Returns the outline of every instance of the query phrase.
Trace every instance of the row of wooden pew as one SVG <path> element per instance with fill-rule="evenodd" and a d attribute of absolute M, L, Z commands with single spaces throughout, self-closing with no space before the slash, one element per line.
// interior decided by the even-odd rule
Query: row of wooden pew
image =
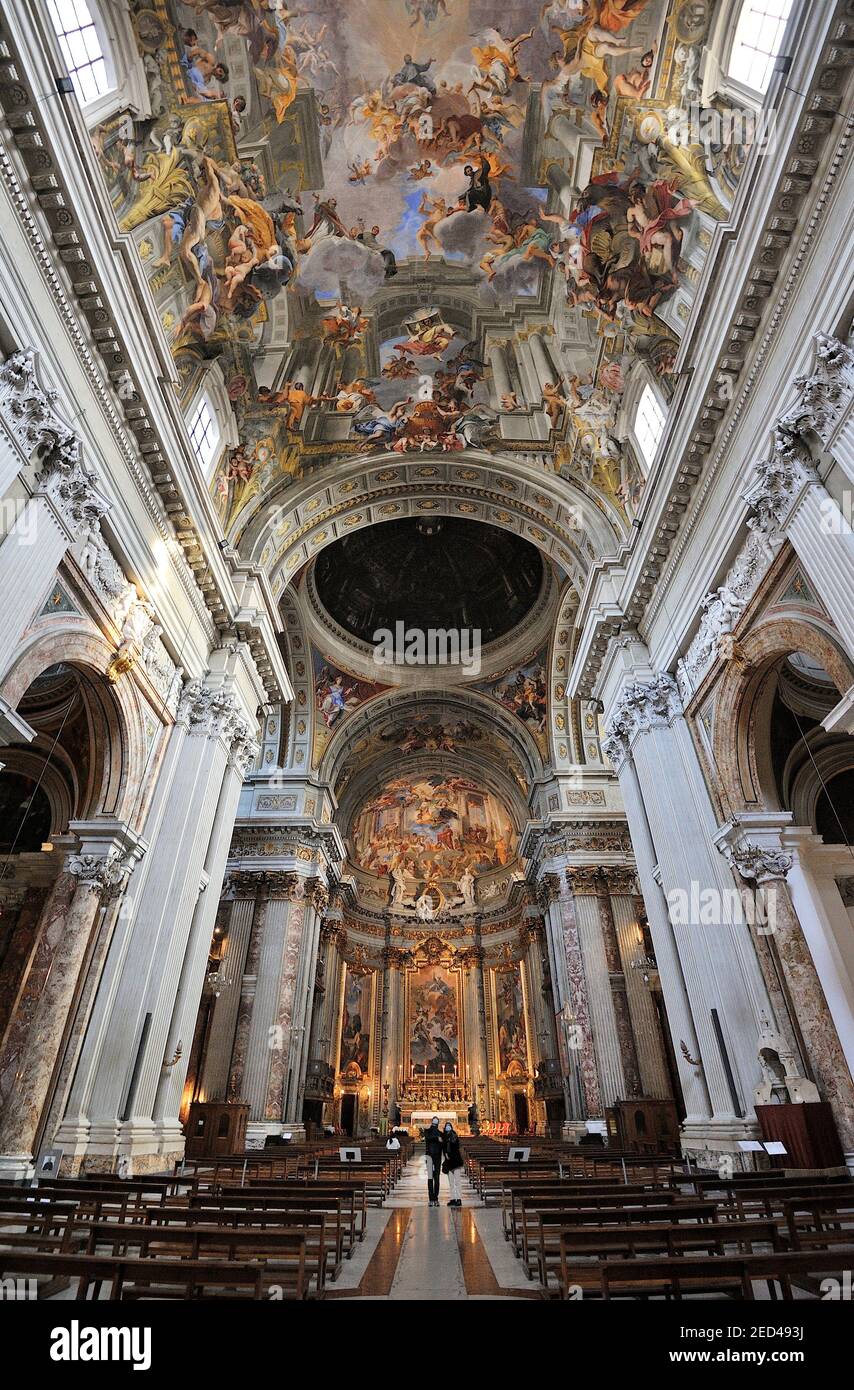
<path fill-rule="evenodd" d="M 505 1235 L 530 1279 L 539 1284 L 545 1296 L 565 1298 L 781 1298 L 822 1297 L 824 1279 L 842 1281 L 854 1258 L 854 1185 L 845 1174 L 788 1177 L 775 1173 L 740 1174 L 724 1179 L 714 1173 L 691 1171 L 671 1159 L 634 1161 L 612 1154 L 578 1165 L 573 1154 L 556 1155 L 538 1151 L 523 1168 L 509 1164 L 507 1155 L 465 1143 L 469 1176 L 488 1201 L 496 1191 Z"/>
<path fill-rule="evenodd" d="M 289 1161 L 251 1152 L 225 1160 L 187 1162 L 171 1174 L 129 1178 L 98 1176 L 41 1181 L 36 1188 L 0 1182 L 0 1279 L 35 1280 L 36 1297 L 49 1297 L 69 1289 L 75 1299 L 182 1299 L 215 1298 L 299 1299 L 323 1297 L 365 1235 L 368 1206 L 385 1198 L 400 1178 L 404 1153 L 363 1145 L 364 1164 L 348 1166 L 327 1152 L 316 1152 L 298 1175 L 281 1171 Z"/>

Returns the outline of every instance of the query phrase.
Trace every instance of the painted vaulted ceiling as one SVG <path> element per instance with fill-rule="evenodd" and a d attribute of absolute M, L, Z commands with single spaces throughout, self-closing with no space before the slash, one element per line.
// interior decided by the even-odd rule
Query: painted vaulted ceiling
<path fill-rule="evenodd" d="M 711 20 L 710 0 L 240 0 L 139 0 L 133 18 L 149 81 L 151 115 L 118 114 L 92 133 L 116 215 L 137 246 L 188 404 L 215 381 L 233 441 L 210 484 L 226 532 L 238 541 L 262 503 L 358 454 L 541 451 L 545 467 L 574 480 L 626 525 L 639 503 L 646 474 L 627 437 L 620 407 L 638 366 L 669 395 L 673 364 L 714 227 L 731 207 L 744 149 L 685 138 L 684 114 L 700 95 L 699 59 Z"/>

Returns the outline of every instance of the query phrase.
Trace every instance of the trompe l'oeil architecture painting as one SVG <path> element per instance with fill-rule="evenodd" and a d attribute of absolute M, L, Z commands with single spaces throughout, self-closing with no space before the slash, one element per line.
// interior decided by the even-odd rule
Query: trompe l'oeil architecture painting
<path fill-rule="evenodd" d="M 288 1179 L 319 1177 L 348 1143 L 381 1166 L 395 1125 L 416 1138 L 435 1112 L 472 1147 L 520 1139 L 538 1162 L 585 1162 L 587 1149 L 738 1175 L 770 1166 L 776 1140 L 794 1170 L 854 1170 L 854 718 L 854 647 L 851 69 L 854 17 L 844 0 L 23 0 L 0 13 L 0 892 L 0 1177 L 161 1175 L 182 1161 L 254 1161 L 289 1135 Z M 407 1139 L 387 1190 L 415 1180 Z"/>

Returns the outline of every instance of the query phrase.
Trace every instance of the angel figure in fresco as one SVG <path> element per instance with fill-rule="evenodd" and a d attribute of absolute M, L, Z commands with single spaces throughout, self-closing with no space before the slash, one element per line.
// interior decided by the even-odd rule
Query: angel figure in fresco
<path fill-rule="evenodd" d="M 571 404 L 561 392 L 560 380 L 556 383 L 548 381 L 542 385 L 543 401 L 543 406 L 549 418 L 551 429 L 557 429 L 559 422 L 564 410 Z"/>
<path fill-rule="evenodd" d="M 348 176 L 348 181 L 355 184 L 364 185 L 366 181 L 373 173 L 373 167 L 370 160 L 352 161 L 348 162 L 349 175 Z"/>
<path fill-rule="evenodd" d="M 327 32 L 328 25 L 323 23 L 314 35 L 307 27 L 299 32 L 291 31 L 289 41 L 297 57 L 299 72 L 307 72 L 316 79 L 325 71 L 330 71 L 340 78 L 341 74 L 328 52 L 321 44 Z"/>
<path fill-rule="evenodd" d="M 510 39 L 505 39 L 497 29 L 487 31 L 488 42 L 482 47 L 472 47 L 472 54 L 476 65 L 474 78 L 468 92 L 484 91 L 504 97 L 508 96 L 514 83 L 522 80 L 518 64 L 519 52 L 523 44 L 531 38 L 534 32 L 533 28 Z"/>
<path fill-rule="evenodd" d="M 423 193 L 417 211 L 424 216 L 425 220 L 421 225 L 416 233 L 416 240 L 424 252 L 424 260 L 428 262 L 431 258 L 431 243 L 442 252 L 443 248 L 436 235 L 436 228 L 449 214 L 449 210 L 443 197 L 434 198 L 425 193 Z"/>
<path fill-rule="evenodd" d="M 440 11 L 447 18 L 449 14 L 447 6 L 447 0 L 406 0 L 406 9 L 413 17 L 410 27 L 415 28 L 421 19 L 427 27 L 438 20 Z"/>
<path fill-rule="evenodd" d="M 336 356 L 340 356 L 342 348 L 360 341 L 369 324 L 369 319 L 362 314 L 361 306 L 348 306 L 339 300 L 334 314 L 321 318 L 321 324 L 323 343 L 334 347 Z"/>
<path fill-rule="evenodd" d="M 641 100 L 647 96 L 652 82 L 652 73 L 655 57 L 655 45 L 643 54 L 638 67 L 625 73 L 618 74 L 615 78 L 613 83 L 614 89 L 618 96 Z"/>
<path fill-rule="evenodd" d="M 404 343 L 395 345 L 394 351 L 400 354 L 412 354 L 416 356 L 441 356 L 456 336 L 456 331 L 452 326 L 440 320 L 436 321 L 431 320 L 418 327 Z"/>
<path fill-rule="evenodd" d="M 552 24 L 553 30 L 558 33 L 563 49 L 562 73 L 565 79 L 577 74 L 591 81 L 600 92 L 607 95 L 609 88 L 609 75 L 605 63 L 605 57 L 623 57 L 629 54 L 643 52 L 642 46 L 629 45 L 628 39 L 617 37 L 621 30 L 628 27 L 649 1 L 637 0 L 630 4 L 620 5 L 617 0 L 591 0 L 586 13 L 580 23 L 568 29 Z"/>
<path fill-rule="evenodd" d="M 270 102 L 277 123 L 281 124 L 297 94 L 299 78 L 296 53 L 290 43 L 277 48 L 276 39 L 271 38 L 265 42 L 258 61 L 253 67 L 259 94 Z"/>
<path fill-rule="evenodd" d="M 675 183 L 660 179 L 647 187 L 638 180 L 629 185 L 630 205 L 625 215 L 629 234 L 639 242 L 640 254 L 652 273 L 676 284 L 675 273 L 679 258 L 679 251 L 684 233 L 678 223 L 689 216 L 697 205 L 697 200 L 689 197 L 674 199 Z"/>

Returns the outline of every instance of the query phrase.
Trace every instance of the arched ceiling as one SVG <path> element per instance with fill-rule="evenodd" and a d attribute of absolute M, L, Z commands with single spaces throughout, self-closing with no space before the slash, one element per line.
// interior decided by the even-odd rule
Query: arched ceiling
<path fill-rule="evenodd" d="M 151 0 L 132 9 L 150 89 L 151 115 L 118 112 L 92 134 L 120 227 L 134 238 L 188 405 L 204 385 L 232 442 L 210 485 L 229 538 L 252 548 L 251 515 L 310 476 L 321 483 L 363 456 L 457 457 L 487 446 L 531 473 L 574 480 L 607 526 L 586 528 L 596 555 L 623 529 L 638 505 L 645 477 L 627 435 L 622 404 L 638 371 L 669 395 L 673 362 L 715 223 L 729 212 L 744 152 L 742 146 L 678 143 L 675 127 L 700 92 L 699 61 L 714 9 L 710 0 L 316 0 L 308 8 L 251 0 Z"/>

